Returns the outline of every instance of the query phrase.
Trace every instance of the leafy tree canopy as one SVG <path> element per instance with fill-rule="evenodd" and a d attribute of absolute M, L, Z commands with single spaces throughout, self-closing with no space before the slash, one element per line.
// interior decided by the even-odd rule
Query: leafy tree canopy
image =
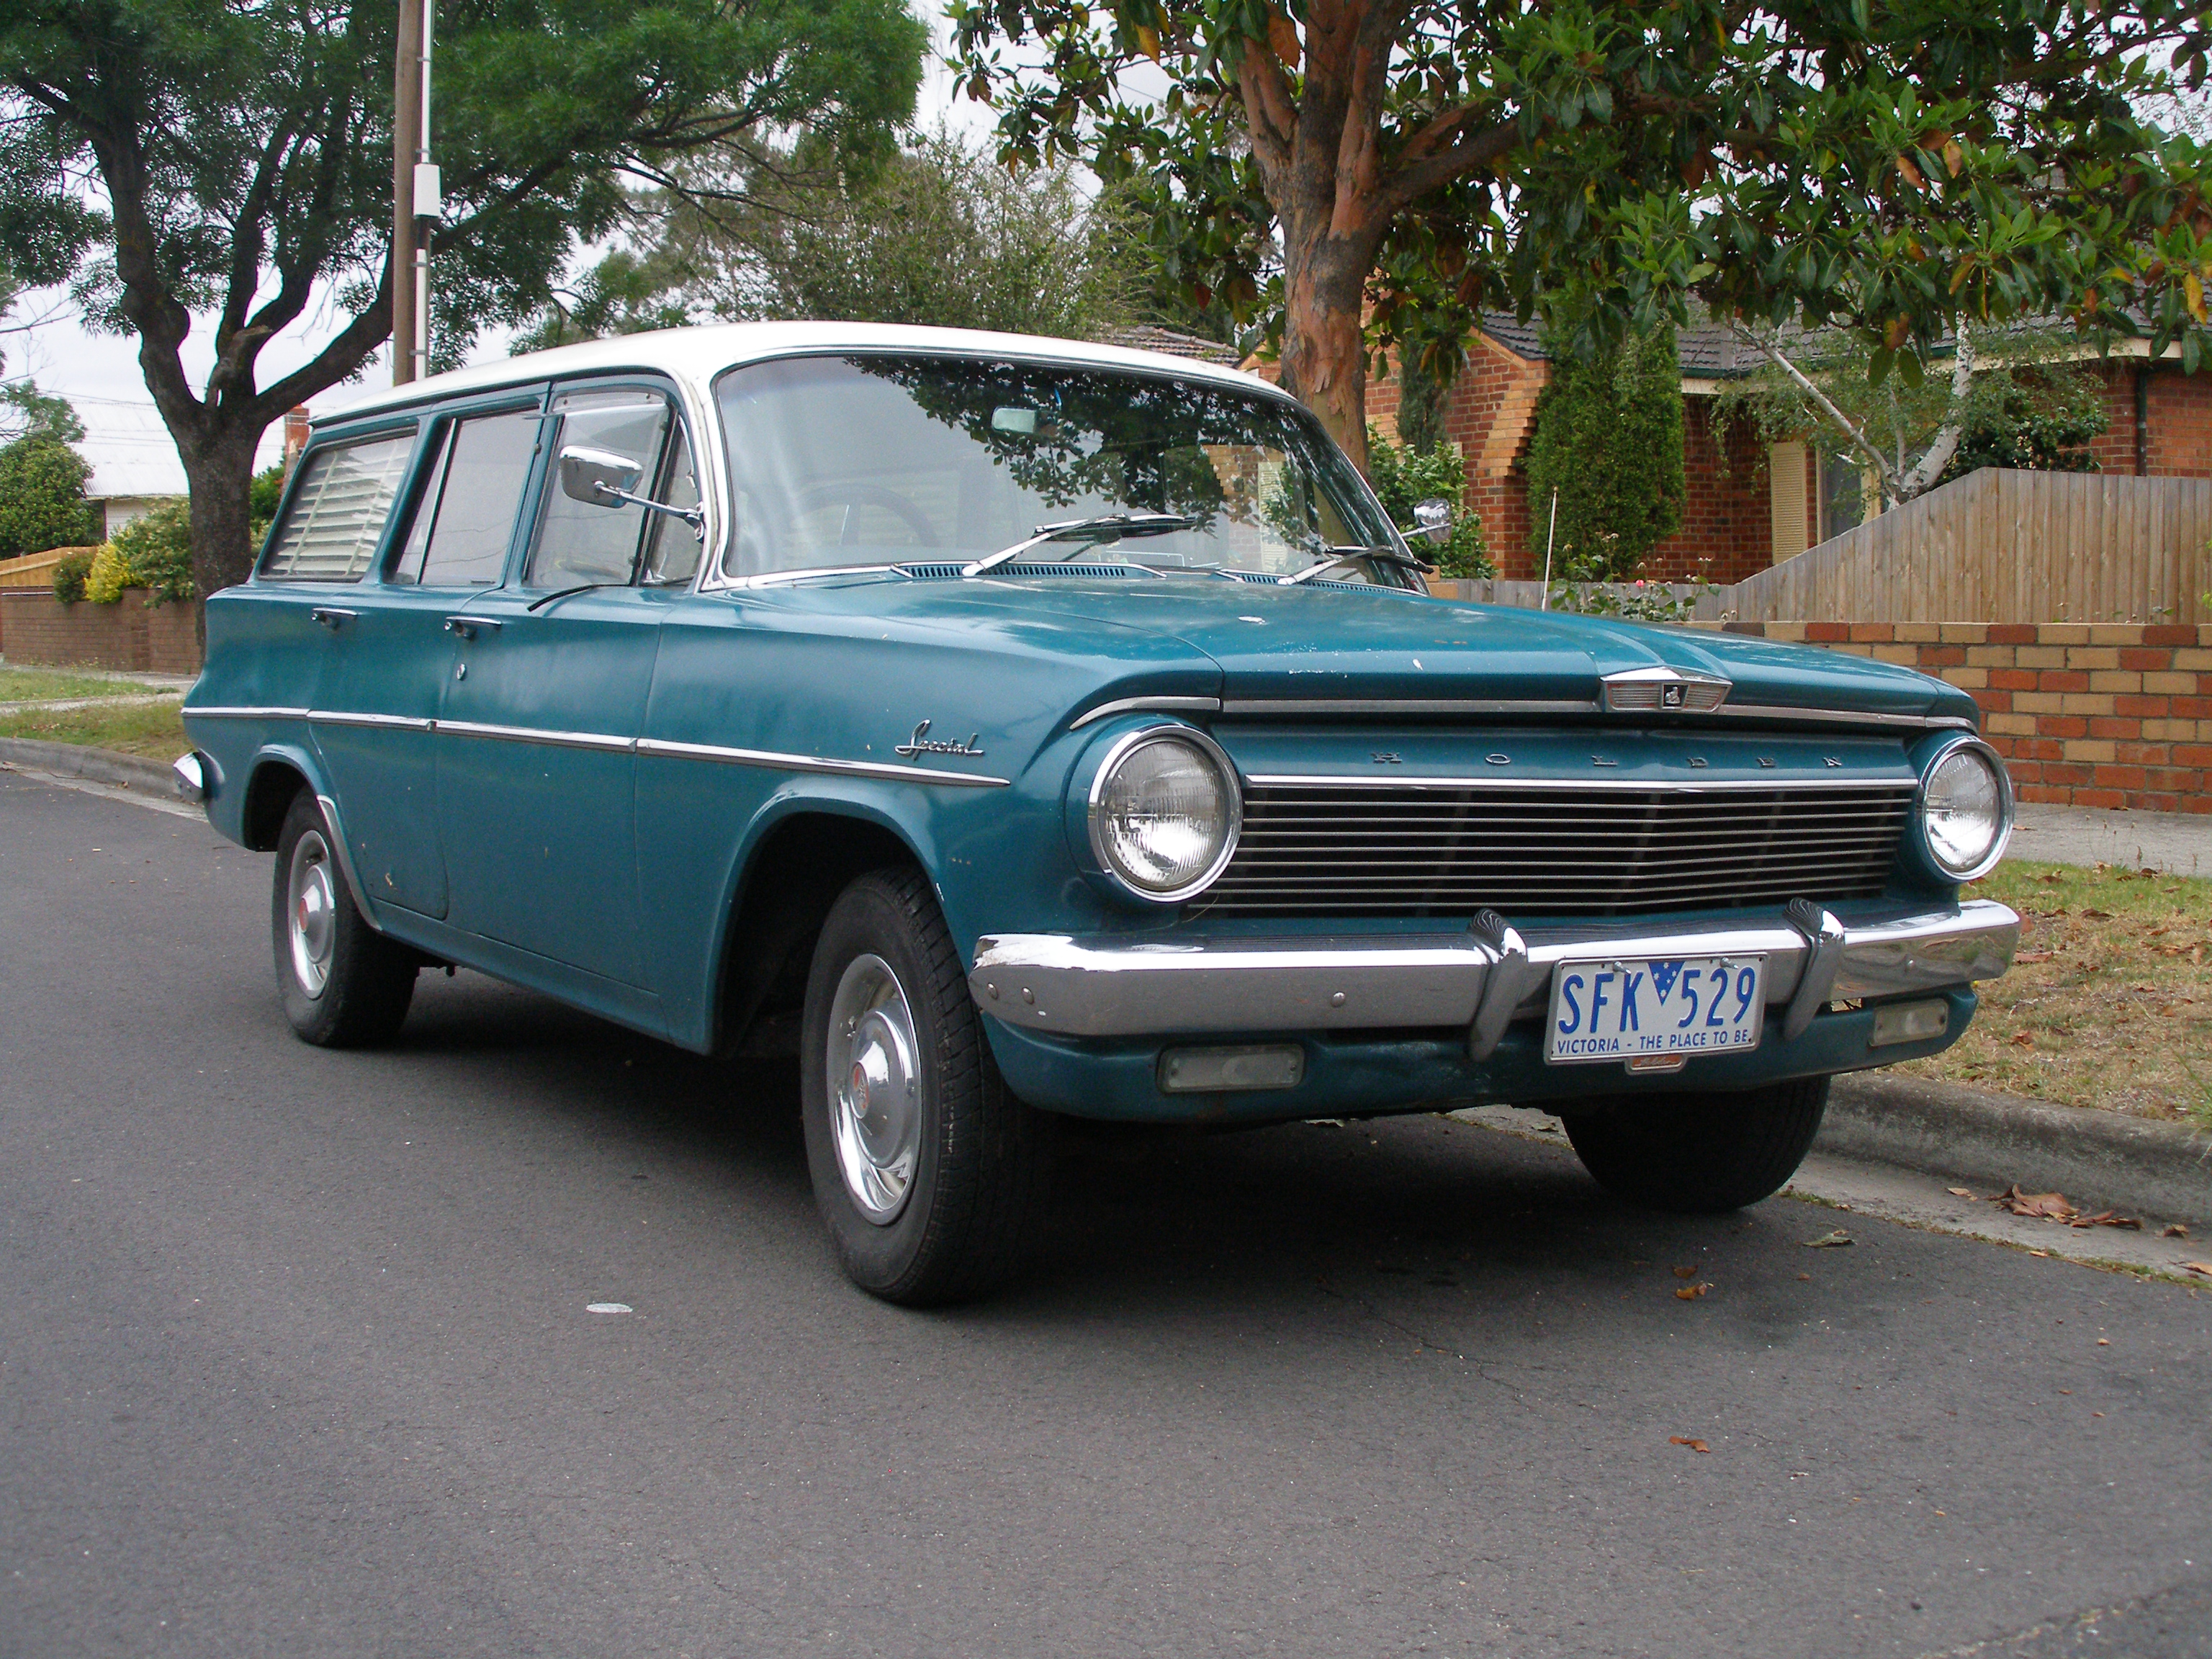
<path fill-rule="evenodd" d="M 813 139 L 787 149 L 726 147 L 692 166 L 686 184 L 712 173 L 719 188 L 670 198 L 659 238 L 643 252 L 610 254 L 525 337 L 528 345 L 673 325 L 695 314 L 727 320 L 836 319 L 983 329 L 1083 338 L 1144 316 L 1151 267 L 1115 201 L 1088 198 L 1066 166 L 1015 173 L 949 131 L 915 136 L 890 156 L 841 155 Z"/>
<path fill-rule="evenodd" d="M 2205 349 L 2203 296 L 2212 234 L 2203 149 L 2145 126 L 2135 103 L 2179 77 L 2202 83 L 2210 24 L 2188 0 L 1814 0 L 1776 9 L 1725 0 L 1231 0 L 1172 10 L 1156 0 L 953 0 L 963 83 L 999 108 L 1004 150 L 1024 160 L 1076 155 L 1153 200 L 1155 243 L 1192 297 L 1227 303 L 1280 341 L 1285 378 L 1357 455 L 1364 441 L 1364 385 L 1373 349 L 1409 337 L 1443 359 L 1474 309 L 1505 306 L 1527 318 L 1547 292 L 1586 283 L 1596 301 L 1575 319 L 1568 349 L 1581 354 L 1687 314 L 1692 296 L 1747 320 L 1849 326 L 1868 342 L 1877 376 L 1898 366 L 1910 378 L 1954 315 L 1992 321 L 2059 310 L 2094 327 L 2179 342 L 2192 368 Z M 1144 58 L 1156 63 L 1140 94 L 1124 73 Z"/>
<path fill-rule="evenodd" d="M 1901 375 L 1871 379 L 1868 343 L 1845 331 L 1795 336 L 1766 330 L 1745 331 L 1766 356 L 1757 373 L 1723 386 L 1714 408 L 1718 427 L 1747 419 L 1765 441 L 1810 437 L 1822 453 L 1870 475 L 1875 495 L 1869 508 L 1896 505 L 1979 465 L 2024 466 L 2042 470 L 2095 470 L 2084 446 L 2107 426 L 2101 380 L 2081 360 L 2084 344 L 2069 330 L 2021 326 L 1999 331 L 1966 332 L 1965 350 L 1953 339 L 1945 372 L 1908 383 Z"/>
<path fill-rule="evenodd" d="M 389 0 L 16 0 L 0 13 L 0 258 L 26 283 L 73 284 L 91 321 L 138 336 L 143 372 L 191 481 L 193 564 L 203 592 L 240 579 L 248 562 L 247 482 L 259 434 L 286 410 L 356 374 L 389 333 L 392 106 L 397 6 Z M 625 177 L 665 184 L 683 156 L 745 131 L 808 130 L 860 147 L 910 113 L 926 31 L 893 0 L 471 0 L 444 8 L 436 23 L 434 153 L 442 167 L 447 217 L 437 237 L 434 357 L 450 363 L 480 328 L 532 313 L 574 247 L 615 229 L 630 204 Z M 256 368 L 262 349 L 328 291 L 345 321 L 312 361 L 265 385 Z M 192 386 L 180 353 L 197 313 L 214 315 L 214 368 Z"/>
<path fill-rule="evenodd" d="M 49 433 L 35 433 L 0 447 L 0 558 L 12 558 L 65 546 L 82 546 L 95 539 L 96 517 L 85 499 L 84 487 L 91 468 L 67 443 Z"/>
<path fill-rule="evenodd" d="M 10 441 L 25 438 L 46 438 L 67 446 L 82 441 L 86 428 L 66 398 L 40 392 L 33 380 L 25 380 L 0 387 L 0 437 Z"/>
<path fill-rule="evenodd" d="M 1564 349 L 1554 351 L 1552 377 L 1540 394 L 1527 465 L 1532 552 L 1540 569 L 1550 545 L 1555 577 L 1572 581 L 1620 581 L 1633 579 L 1644 556 L 1679 528 L 1685 493 L 1682 400 L 1674 331 L 1664 325 L 1580 358 Z M 1552 516 L 1557 490 L 1556 531 Z"/>

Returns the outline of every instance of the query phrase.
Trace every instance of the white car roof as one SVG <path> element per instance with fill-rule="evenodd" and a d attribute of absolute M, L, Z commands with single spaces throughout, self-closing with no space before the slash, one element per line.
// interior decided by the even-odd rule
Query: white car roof
<path fill-rule="evenodd" d="M 520 356 L 373 392 L 316 416 L 316 424 L 430 400 L 554 378 L 630 370 L 657 371 L 701 386 L 726 368 L 772 357 L 855 350 L 1026 358 L 1104 368 L 1137 368 L 1221 385 L 1244 392 L 1272 388 L 1257 375 L 1191 358 L 1086 342 L 966 330 L 839 322 L 724 324 L 632 334 Z"/>

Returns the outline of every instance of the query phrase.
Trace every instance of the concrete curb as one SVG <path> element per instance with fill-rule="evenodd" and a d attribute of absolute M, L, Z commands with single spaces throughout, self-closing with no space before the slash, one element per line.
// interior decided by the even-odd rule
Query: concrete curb
<path fill-rule="evenodd" d="M 165 763 L 88 746 L 24 738 L 0 738 L 0 760 L 17 766 L 170 797 L 176 795 L 175 775 Z"/>
<path fill-rule="evenodd" d="M 2053 1105 L 1880 1072 L 1838 1077 L 1814 1151 L 1857 1161 L 1949 1176 L 2001 1190 L 2016 1182 L 2027 1192 L 2059 1191 L 2086 1210 L 2110 1208 L 2149 1218 L 2212 1227 L 2212 1136 L 2187 1127 L 2088 1109 Z"/>

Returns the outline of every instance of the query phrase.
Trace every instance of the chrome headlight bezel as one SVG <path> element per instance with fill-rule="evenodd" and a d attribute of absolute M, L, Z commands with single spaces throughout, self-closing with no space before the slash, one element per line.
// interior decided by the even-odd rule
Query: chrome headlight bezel
<path fill-rule="evenodd" d="M 1956 884 L 1977 880 L 1992 872 L 2002 860 L 2015 823 L 2015 800 L 2009 774 L 2002 757 L 1980 737 L 1960 732 L 1930 749 L 1922 766 L 1912 806 L 1912 841 L 1921 862 L 1941 880 Z M 1997 800 L 1998 827 L 1986 851 L 1977 860 L 1963 866 L 1954 866 L 1939 854 L 1927 822 L 1929 789 L 1940 767 L 1963 751 L 1971 751 L 1988 769 L 1994 778 Z"/>
<path fill-rule="evenodd" d="M 1117 894 L 1157 908 L 1179 905 L 1204 892 L 1219 877 L 1235 854 L 1242 829 L 1242 788 L 1236 764 L 1208 735 L 1193 727 L 1174 722 L 1142 727 L 1120 735 L 1107 747 L 1092 772 L 1085 798 L 1085 819 L 1091 860 L 1097 872 L 1109 882 Z M 1121 867 L 1111 855 L 1105 830 L 1105 793 L 1119 768 L 1142 749 L 1158 744 L 1178 744 L 1213 770 L 1220 783 L 1225 806 L 1225 820 L 1214 855 L 1200 875 L 1171 890 L 1147 889 Z"/>

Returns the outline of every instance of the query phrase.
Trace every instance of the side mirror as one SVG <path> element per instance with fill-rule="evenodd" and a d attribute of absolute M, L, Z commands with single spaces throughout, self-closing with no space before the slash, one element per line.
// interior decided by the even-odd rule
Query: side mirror
<path fill-rule="evenodd" d="M 1455 515 L 1452 503 L 1437 497 L 1418 503 L 1413 509 L 1416 533 L 1424 537 L 1433 544 L 1441 544 L 1448 540 L 1452 533 Z"/>
<path fill-rule="evenodd" d="M 563 493 L 572 499 L 611 508 L 618 508 L 633 495 L 642 475 L 642 463 L 613 452 L 578 446 L 563 447 L 559 453 L 560 482 Z"/>

